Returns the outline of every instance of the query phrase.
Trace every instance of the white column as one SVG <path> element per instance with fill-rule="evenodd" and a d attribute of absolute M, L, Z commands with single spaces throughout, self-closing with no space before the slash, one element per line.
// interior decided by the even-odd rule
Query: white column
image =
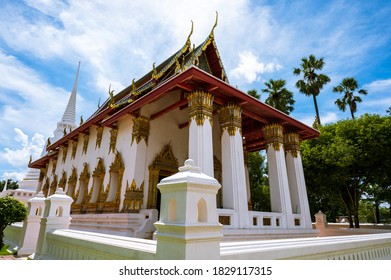
<path fill-rule="evenodd" d="M 41 219 L 40 228 L 36 251 L 34 259 L 45 259 L 48 252 L 48 246 L 46 236 L 49 231 L 60 229 L 68 229 L 70 224 L 71 219 L 70 214 L 70 207 L 73 201 L 73 199 L 65 194 L 62 188 L 59 188 L 56 193 L 50 196 L 45 199 L 45 208 L 43 217 Z"/>
<path fill-rule="evenodd" d="M 147 150 L 148 141 L 150 130 L 150 119 L 143 116 L 133 118 L 133 123 L 132 137 L 131 150 L 131 155 L 130 163 L 128 160 L 128 165 L 134 167 L 127 171 L 125 176 L 124 181 L 128 178 L 130 179 L 129 184 L 134 185 L 138 188 L 136 189 L 144 188 L 145 171 Z M 124 187 L 121 191 L 121 198 L 123 198 L 126 191 Z M 126 181 L 121 184 L 126 187 Z M 147 203 L 147 198 L 143 200 Z"/>
<path fill-rule="evenodd" d="M 212 135 L 213 115 L 213 100 L 214 98 L 212 94 L 201 91 L 194 91 L 188 96 L 189 112 L 189 158 L 193 159 L 196 165 L 200 167 L 202 172 L 214 178 L 213 151 L 213 139 Z"/>
<path fill-rule="evenodd" d="M 291 200 L 289 190 L 287 171 L 285 160 L 285 155 L 283 143 L 283 126 L 279 124 L 272 124 L 264 126 L 263 131 L 267 146 L 267 154 L 268 172 L 271 201 L 271 208 L 272 212 L 282 213 L 284 217 L 284 221 L 281 221 L 281 227 L 290 228 L 294 227 L 292 212 Z"/>
<path fill-rule="evenodd" d="M 185 166 L 179 168 L 180 172 L 173 175 L 162 180 L 158 185 L 162 195 L 162 203 L 161 207 L 160 220 L 155 223 L 157 244 L 156 254 L 158 259 L 196 259 L 200 260 L 215 259 L 220 259 L 220 242 L 223 236 L 221 232 L 222 226 L 219 222 L 216 204 L 216 195 L 221 186 L 216 179 L 201 172 L 199 167 L 196 167 L 193 160 L 189 159 L 185 161 Z"/>
<path fill-rule="evenodd" d="M 285 146 L 286 154 L 286 162 L 288 179 L 289 183 L 292 206 L 292 212 L 295 214 L 301 214 L 301 218 L 300 227 L 308 229 L 312 229 L 312 225 L 308 199 L 303 168 L 300 151 L 300 139 L 298 133 L 287 133 L 284 137 Z"/>
<path fill-rule="evenodd" d="M 245 150 L 243 151 L 244 155 L 244 162 L 246 182 L 247 196 L 248 205 L 248 209 L 251 210 L 253 209 L 252 206 L 251 196 L 250 181 L 248 166 L 248 152 Z"/>
<path fill-rule="evenodd" d="M 222 147 L 222 183 L 223 187 L 222 191 L 223 195 L 223 208 L 234 209 L 237 213 L 238 219 L 235 226 L 239 228 L 248 228 L 250 223 L 249 218 L 248 207 L 247 188 L 243 149 L 243 141 L 241 133 L 241 108 L 236 105 L 227 105 L 220 108 L 220 121 L 222 133 L 221 143 Z"/>
<path fill-rule="evenodd" d="M 45 198 L 41 190 L 35 197 L 31 199 L 27 202 L 28 206 L 28 216 L 26 221 L 24 221 L 21 236 L 20 242 L 19 244 L 18 255 L 30 255 L 34 253 L 36 249 L 39 231 L 40 229 L 40 222 L 43 215 L 44 210 L 45 206 Z"/>

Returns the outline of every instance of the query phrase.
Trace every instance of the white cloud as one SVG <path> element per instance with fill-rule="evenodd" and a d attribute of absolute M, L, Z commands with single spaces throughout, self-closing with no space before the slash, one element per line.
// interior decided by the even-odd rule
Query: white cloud
<path fill-rule="evenodd" d="M 0 50 L 0 102 L 5 104 L 0 109 L 0 127 L 2 131 L 9 131 L 15 127 L 19 127 L 31 134 L 35 132 L 49 136 L 56 126 L 56 120 L 60 120 L 62 112 L 65 110 L 67 100 L 70 93 L 60 88 L 55 87 L 47 82 L 38 74 L 32 69 L 24 65 L 13 56 L 7 55 Z"/>
<path fill-rule="evenodd" d="M 388 95 L 391 91 L 391 79 L 384 79 L 382 80 L 377 80 L 370 83 L 362 86 L 362 88 L 366 89 L 368 92 L 368 94 L 382 92 L 388 92 Z"/>
<path fill-rule="evenodd" d="M 251 83 L 260 79 L 260 75 L 264 73 L 269 73 L 274 72 L 282 68 L 282 66 L 278 64 L 273 62 L 265 63 L 261 62 L 257 56 L 250 51 L 246 51 L 239 53 L 239 63 L 237 67 L 233 69 L 230 73 L 234 78 L 239 79 L 245 79 L 246 83 Z"/>
<path fill-rule="evenodd" d="M 24 177 L 26 175 L 26 171 L 17 172 L 15 171 L 13 172 L 4 172 L 2 176 L 2 180 L 6 180 L 10 179 L 18 181 L 21 181 Z"/>
<path fill-rule="evenodd" d="M 15 141 L 21 144 L 17 149 L 4 148 L 4 152 L 0 152 L 0 158 L 6 161 L 11 166 L 19 168 L 26 167 L 29 161 L 30 155 L 35 159 L 39 158 L 45 143 L 43 136 L 37 133 L 32 137 L 31 141 L 29 141 L 28 137 L 20 128 L 15 128 L 14 130 L 15 134 L 16 132 Z"/>
<path fill-rule="evenodd" d="M 325 124 L 332 123 L 337 121 L 341 118 L 339 117 L 338 117 L 337 113 L 331 112 L 329 112 L 320 116 L 322 124 L 324 125 Z M 295 117 L 301 122 L 307 125 L 312 127 L 313 124 L 315 120 L 315 114 L 313 115 L 299 115 Z"/>

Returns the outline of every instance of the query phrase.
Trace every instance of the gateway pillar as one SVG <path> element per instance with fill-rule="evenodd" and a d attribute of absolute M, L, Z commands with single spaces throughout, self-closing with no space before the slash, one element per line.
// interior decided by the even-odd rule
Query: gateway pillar
<path fill-rule="evenodd" d="M 218 221 L 218 216 L 216 204 L 216 197 L 218 190 L 221 186 L 216 179 L 202 173 L 199 167 L 196 167 L 193 160 L 189 159 L 185 161 L 185 166 L 179 168 L 179 172 L 162 180 L 158 185 L 162 195 L 162 204 L 160 216 L 160 220 L 155 223 L 157 244 L 156 254 L 158 259 L 175 259 L 179 260 L 190 259 L 204 260 L 211 259 L 220 259 L 220 242 L 223 236 L 221 232 L 222 226 Z"/>
<path fill-rule="evenodd" d="M 45 199 L 45 208 L 43 217 L 41 219 L 37 245 L 35 256 L 34 259 L 45 259 L 48 249 L 47 234 L 52 231 L 59 229 L 68 229 L 71 222 L 70 211 L 71 206 L 73 199 L 65 194 L 62 188 L 59 188 L 56 193 L 50 196 Z"/>

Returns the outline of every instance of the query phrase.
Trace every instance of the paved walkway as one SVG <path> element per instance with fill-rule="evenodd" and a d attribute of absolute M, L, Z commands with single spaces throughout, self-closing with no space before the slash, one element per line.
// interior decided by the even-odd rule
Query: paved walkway
<path fill-rule="evenodd" d="M 20 257 L 12 255 L 7 255 L 3 256 L 0 256 L 0 261 L 3 260 L 26 260 L 27 258 Z"/>

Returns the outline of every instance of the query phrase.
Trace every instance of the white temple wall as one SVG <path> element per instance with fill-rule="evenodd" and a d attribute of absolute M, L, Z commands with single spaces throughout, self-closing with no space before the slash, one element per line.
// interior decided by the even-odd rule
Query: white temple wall
<path fill-rule="evenodd" d="M 119 182 L 121 189 L 121 193 L 120 197 L 121 201 L 120 208 L 121 210 L 123 203 L 123 199 L 125 194 L 127 183 L 130 185 L 133 179 L 133 171 L 135 167 L 133 159 L 136 155 L 135 150 L 131 145 L 132 141 L 132 129 L 133 125 L 132 121 L 133 117 L 130 115 L 120 120 L 117 124 L 118 128 L 118 132 L 116 144 L 116 148 L 121 155 L 125 168 L 122 180 L 122 182 Z M 141 185 L 136 181 L 138 187 Z M 109 172 L 107 176 L 110 176 Z"/>

